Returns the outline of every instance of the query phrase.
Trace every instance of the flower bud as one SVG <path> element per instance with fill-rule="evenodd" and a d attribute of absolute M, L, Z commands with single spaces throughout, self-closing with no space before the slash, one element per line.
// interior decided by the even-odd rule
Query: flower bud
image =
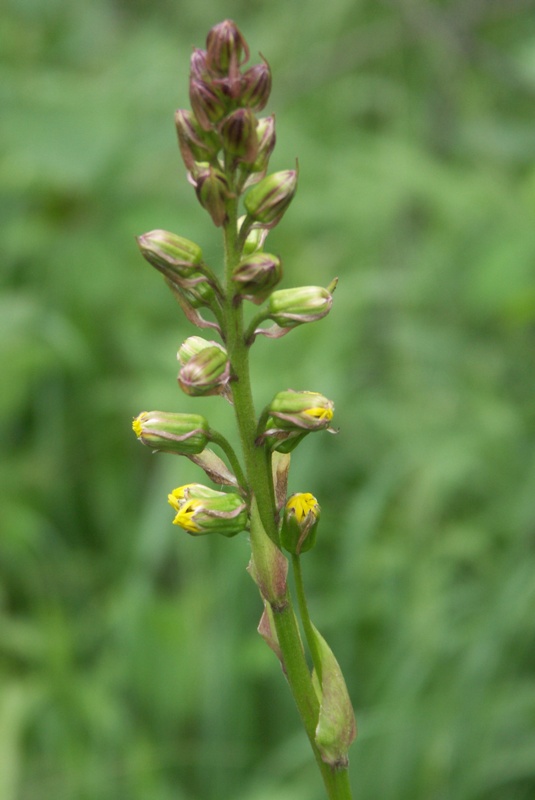
<path fill-rule="evenodd" d="M 255 252 L 262 250 L 264 242 L 268 234 L 268 230 L 266 228 L 256 227 L 252 227 L 249 231 L 246 237 L 243 248 L 243 255 L 249 255 Z M 241 235 L 241 227 L 246 219 L 246 216 L 241 216 L 238 221 L 238 226 Z"/>
<path fill-rule="evenodd" d="M 214 490 L 200 484 L 189 484 L 178 488 L 168 495 L 168 501 L 176 513 L 173 523 L 182 527 L 185 531 L 194 536 L 216 533 L 231 537 L 248 528 L 248 514 L 246 505 L 242 497 L 233 492 L 222 492 Z"/>
<path fill-rule="evenodd" d="M 264 427 L 256 441 L 257 445 L 268 444 L 271 450 L 284 453 L 290 453 L 308 433 L 325 429 L 333 433 L 334 431 L 329 424 L 333 417 L 334 403 L 319 393 L 306 391 L 298 392 L 287 390 L 277 394 L 264 412 L 266 420 Z"/>
<path fill-rule="evenodd" d="M 164 230 L 157 229 L 137 237 L 137 243 L 144 258 L 153 266 L 169 278 L 176 281 L 191 276 L 202 263 L 202 250 L 197 244 L 185 238 Z"/>
<path fill-rule="evenodd" d="M 319 521 L 321 510 L 316 498 L 311 493 L 299 493 L 291 495 L 285 506 L 281 530 L 281 544 L 288 552 L 298 555 L 311 549 L 315 544 L 317 528 Z"/>
<path fill-rule="evenodd" d="M 210 214 L 215 225 L 219 227 L 224 224 L 227 218 L 226 202 L 230 194 L 227 179 L 224 173 L 208 164 L 196 165 L 196 169 L 193 175 L 193 181 L 198 199 L 201 204 Z"/>
<path fill-rule="evenodd" d="M 236 25 L 232 20 L 226 20 L 214 26 L 208 33 L 206 43 L 207 63 L 210 69 L 221 75 L 227 74 L 249 58 L 249 51 L 246 41 Z"/>
<path fill-rule="evenodd" d="M 274 173 L 265 177 L 256 185 L 250 189 L 244 200 L 245 207 L 249 215 L 256 221 L 272 227 L 279 222 L 295 194 L 297 186 L 297 170 L 287 170 Z"/>
<path fill-rule="evenodd" d="M 332 294 L 324 287 L 309 286 L 279 290 L 270 295 L 267 316 L 272 319 L 282 328 L 292 328 L 304 323 L 316 321 L 327 315 L 332 305 Z"/>
<path fill-rule="evenodd" d="M 175 124 L 177 132 L 179 146 L 183 160 L 188 170 L 194 169 L 194 162 L 209 162 L 216 156 L 221 146 L 218 138 L 215 133 L 203 129 L 191 111 L 180 109 L 175 112 Z"/>
<path fill-rule="evenodd" d="M 258 143 L 258 148 L 256 157 L 251 167 L 251 171 L 256 172 L 266 172 L 268 165 L 270 156 L 273 151 L 276 142 L 275 123 L 275 117 L 273 115 L 259 119 L 256 131 Z"/>
<path fill-rule="evenodd" d="M 200 454 L 206 447 L 209 440 L 208 434 L 209 428 L 207 420 L 201 415 L 152 411 L 150 412 L 142 412 L 134 419 L 132 427 L 139 441 L 154 450 L 174 453 L 180 455 Z"/>
<path fill-rule="evenodd" d="M 178 382 L 181 388 L 188 396 L 206 396 L 220 394 L 226 395 L 230 372 L 230 367 L 226 352 L 223 347 L 214 342 L 205 347 L 190 358 L 181 368 L 178 377 Z"/>
<path fill-rule="evenodd" d="M 263 109 L 267 103 L 271 90 L 271 72 L 268 63 L 264 59 L 264 63 L 255 65 L 248 69 L 242 76 L 242 89 L 240 99 L 242 104 L 250 108 L 254 111 L 259 111 Z"/>
<path fill-rule="evenodd" d="M 232 278 L 236 285 L 239 296 L 249 300 L 257 305 L 261 304 L 280 280 L 282 276 L 282 267 L 280 259 L 276 256 L 265 253 L 253 253 L 245 258 L 239 263 L 234 271 Z"/>
<path fill-rule="evenodd" d="M 216 341 L 209 341 L 200 336 L 194 335 L 187 338 L 181 345 L 177 353 L 177 358 L 181 365 L 183 366 L 188 363 L 191 359 L 193 357 L 208 347 L 216 346 L 217 347 L 221 347 Z"/>
<path fill-rule="evenodd" d="M 175 288 L 179 290 L 193 309 L 204 307 L 212 307 L 215 297 L 215 293 L 213 287 L 206 276 L 199 272 L 191 274 L 189 281 L 175 282 Z"/>
<path fill-rule="evenodd" d="M 285 390 L 276 394 L 269 406 L 269 412 L 271 416 L 277 419 L 279 427 L 285 429 L 301 428 L 310 431 L 324 429 L 328 427 L 333 417 L 334 403 L 318 392 Z"/>
<path fill-rule="evenodd" d="M 190 75 L 189 73 L 190 80 L 206 81 L 210 81 L 210 73 L 207 62 L 207 55 L 206 51 L 199 48 L 194 48 L 190 60 Z"/>
<path fill-rule="evenodd" d="M 204 80 L 190 79 L 189 94 L 191 106 L 194 114 L 198 122 L 203 129 L 207 131 L 225 115 L 227 108 L 226 102 L 213 85 Z"/>
<path fill-rule="evenodd" d="M 225 118 L 221 126 L 221 135 L 224 149 L 232 155 L 240 157 L 240 161 L 248 164 L 254 162 L 258 151 L 258 143 L 256 129 L 256 120 L 253 113 L 248 109 L 241 108 L 236 110 Z"/>

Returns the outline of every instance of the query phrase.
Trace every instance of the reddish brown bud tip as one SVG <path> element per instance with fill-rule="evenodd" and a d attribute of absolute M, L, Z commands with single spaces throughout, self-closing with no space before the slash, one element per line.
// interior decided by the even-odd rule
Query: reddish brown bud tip
<path fill-rule="evenodd" d="M 229 189 L 226 176 L 220 170 L 216 169 L 209 165 L 204 165 L 195 172 L 193 180 L 195 187 L 197 196 L 201 204 L 210 214 L 215 225 L 219 226 L 223 225 L 227 218 L 226 202 L 229 197 Z"/>
<path fill-rule="evenodd" d="M 244 74 L 242 80 L 242 86 L 241 101 L 243 105 L 248 107 L 255 111 L 259 111 L 263 109 L 268 101 L 271 90 L 271 72 L 268 63 L 264 59 L 264 63 L 252 66 Z"/>
<path fill-rule="evenodd" d="M 258 149 L 258 141 L 256 129 L 257 123 L 253 113 L 249 109 L 241 108 L 226 117 L 221 126 L 221 134 L 224 149 L 232 155 L 238 156 L 242 162 L 250 164 L 255 161 Z"/>
<path fill-rule="evenodd" d="M 206 42 L 207 50 L 207 61 L 209 68 L 220 75 L 224 75 L 236 70 L 240 65 L 249 59 L 249 51 L 246 41 L 236 25 L 232 20 L 225 20 L 214 26 L 208 33 Z"/>

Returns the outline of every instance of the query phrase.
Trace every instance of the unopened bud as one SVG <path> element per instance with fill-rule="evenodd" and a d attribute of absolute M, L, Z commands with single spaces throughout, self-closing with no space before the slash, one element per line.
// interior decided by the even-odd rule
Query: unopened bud
<path fill-rule="evenodd" d="M 281 545 L 289 552 L 295 555 L 299 555 L 311 549 L 315 544 L 317 528 L 319 521 L 321 510 L 316 498 L 310 493 L 297 493 L 290 496 L 284 509 L 281 531 Z"/>
<path fill-rule="evenodd" d="M 206 51 L 199 48 L 194 48 L 190 60 L 190 75 L 189 73 L 190 80 L 206 81 L 211 77 L 207 63 L 207 55 Z"/>
<path fill-rule="evenodd" d="M 139 441 L 154 450 L 174 453 L 180 455 L 189 455 L 200 454 L 206 447 L 209 440 L 208 434 L 209 428 L 207 420 L 200 415 L 154 411 L 141 413 L 133 420 L 132 427 Z"/>
<path fill-rule="evenodd" d="M 214 26 L 208 33 L 206 43 L 207 61 L 209 68 L 221 75 L 227 74 L 249 58 L 249 51 L 245 39 L 234 22 L 230 20 L 226 20 Z"/>
<path fill-rule="evenodd" d="M 227 108 L 225 100 L 220 95 L 212 84 L 204 80 L 190 79 L 189 94 L 192 110 L 198 122 L 203 129 L 207 131 L 225 115 Z"/>
<path fill-rule="evenodd" d="M 268 229 L 259 227 L 254 227 L 249 230 L 243 246 L 243 255 L 249 255 L 255 252 L 262 250 L 264 242 L 268 234 Z M 247 217 L 243 216 L 238 219 L 238 225 L 241 234 L 241 227 Z"/>
<path fill-rule="evenodd" d="M 275 146 L 276 141 L 275 124 L 275 117 L 273 115 L 259 119 L 256 131 L 258 142 L 258 148 L 255 160 L 251 167 L 251 171 L 256 172 L 265 172 L 268 166 L 269 160 Z"/>
<path fill-rule="evenodd" d="M 230 372 L 230 367 L 226 351 L 214 341 L 191 357 L 182 367 L 179 372 L 178 381 L 180 387 L 188 396 L 206 396 L 220 394 L 226 395 Z"/>
<path fill-rule="evenodd" d="M 297 170 L 287 170 L 274 173 L 265 177 L 256 185 L 250 189 L 244 200 L 245 207 L 250 216 L 256 221 L 268 225 L 273 226 L 278 223 L 294 196 L 297 188 Z"/>
<path fill-rule="evenodd" d="M 221 145 L 216 134 L 211 131 L 204 130 L 192 112 L 180 108 L 175 114 L 175 123 L 181 155 L 188 170 L 192 169 L 195 162 L 209 162 L 215 157 Z"/>
<path fill-rule="evenodd" d="M 265 414 L 266 420 L 264 428 L 256 440 L 257 445 L 267 444 L 271 450 L 286 453 L 290 453 L 308 433 L 326 429 L 332 433 L 336 432 L 329 426 L 333 416 L 334 404 L 320 393 L 304 391 L 298 392 L 287 390 L 277 394 L 266 409 Z"/>
<path fill-rule="evenodd" d="M 173 523 L 181 527 L 188 533 L 194 536 L 216 533 L 231 537 L 247 529 L 248 525 L 248 514 L 246 504 L 241 496 L 233 492 L 222 492 L 214 490 L 200 484 L 189 484 L 177 488 L 168 495 L 168 501 L 176 513 Z"/>
<path fill-rule="evenodd" d="M 255 111 L 259 111 L 263 109 L 267 103 L 271 90 L 271 72 L 268 63 L 264 59 L 264 63 L 255 65 L 248 69 L 242 76 L 242 90 L 240 98 L 241 103 Z"/>
<path fill-rule="evenodd" d="M 285 390 L 276 394 L 269 406 L 269 414 L 278 420 L 278 427 L 289 430 L 296 428 L 312 431 L 328 428 L 333 416 L 334 410 L 333 402 L 318 392 Z"/>
<path fill-rule="evenodd" d="M 219 227 L 224 224 L 227 218 L 227 212 L 226 203 L 230 195 L 227 179 L 224 173 L 208 164 L 196 165 L 196 169 L 193 175 L 193 180 L 197 196 L 200 203 L 210 214 L 215 225 Z"/>
<path fill-rule="evenodd" d="M 282 328 L 292 328 L 304 323 L 311 322 L 321 319 L 329 313 L 332 305 L 332 295 L 326 288 L 314 286 L 307 286 L 290 289 L 278 290 L 270 295 L 267 316 L 272 319 Z"/>
<path fill-rule="evenodd" d="M 221 347 L 216 341 L 209 341 L 200 336 L 194 335 L 187 338 L 181 345 L 177 353 L 177 358 L 181 365 L 183 366 L 188 363 L 191 359 L 193 357 L 206 348 L 214 346 Z"/>
<path fill-rule="evenodd" d="M 242 260 L 235 269 L 232 279 L 237 286 L 239 295 L 257 305 L 261 304 L 280 280 L 282 276 L 282 268 L 281 261 L 277 256 L 265 253 L 253 253 Z"/>
<path fill-rule="evenodd" d="M 137 242 L 142 254 L 147 261 L 171 280 L 181 279 L 190 277 L 202 263 L 202 250 L 197 244 L 185 238 L 164 230 L 157 229 L 137 237 Z"/>
<path fill-rule="evenodd" d="M 241 108 L 233 112 L 225 118 L 221 126 L 221 135 L 224 149 L 232 155 L 239 157 L 242 162 L 249 164 L 255 161 L 258 149 L 258 142 L 256 128 L 257 123 L 253 113 L 249 109 Z"/>

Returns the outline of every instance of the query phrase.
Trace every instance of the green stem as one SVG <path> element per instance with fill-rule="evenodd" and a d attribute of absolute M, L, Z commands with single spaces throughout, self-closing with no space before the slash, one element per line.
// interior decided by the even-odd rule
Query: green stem
<path fill-rule="evenodd" d="M 248 484 L 252 498 L 251 509 L 251 543 L 255 564 L 265 575 L 269 584 L 269 601 L 272 611 L 285 673 L 322 777 L 329 800 L 351 800 L 347 769 L 330 766 L 323 761 L 315 741 L 315 732 L 319 717 L 320 705 L 306 660 L 290 595 L 284 581 L 269 566 L 274 563 L 279 541 L 270 460 L 263 447 L 256 446 L 257 422 L 252 395 L 249 368 L 249 349 L 245 341 L 242 304 L 235 306 L 233 302 L 234 290 L 232 273 L 240 258 L 241 252 L 237 228 L 237 198 L 230 198 L 227 204 L 227 221 L 224 226 L 226 288 L 224 309 L 226 342 L 232 373 L 232 393 L 237 422 L 245 461 Z M 279 563 L 283 558 L 279 551 Z"/>
<path fill-rule="evenodd" d="M 310 619 L 303 581 L 300 556 L 293 553 L 292 558 L 292 565 L 294 573 L 295 583 L 299 609 L 302 623 L 312 660 L 320 685 L 322 684 L 322 665 L 319 651 L 313 626 Z"/>
<path fill-rule="evenodd" d="M 287 587 L 280 590 L 279 596 L 273 596 L 278 585 L 266 579 L 263 589 L 271 592 L 269 600 L 281 655 L 283 668 L 324 783 L 328 800 L 352 800 L 347 768 L 343 767 L 332 767 L 323 761 L 315 740 L 315 734 L 320 708 L 319 700 L 313 686 L 309 669 L 307 664 L 291 599 Z M 259 572 L 268 573 L 274 547 L 264 530 L 254 501 L 251 510 L 251 543 L 253 558 Z"/>
<path fill-rule="evenodd" d="M 219 446 L 227 456 L 230 465 L 238 481 L 239 486 L 243 489 L 246 489 L 247 485 L 247 481 L 243 472 L 241 465 L 233 448 L 226 438 L 218 432 L 210 428 L 210 440 Z"/>
<path fill-rule="evenodd" d="M 263 525 L 270 538 L 278 544 L 278 532 L 273 512 L 272 495 L 272 477 L 267 469 L 264 448 L 255 446 L 256 430 L 256 417 L 252 395 L 249 369 L 248 350 L 243 333 L 243 312 L 242 305 L 235 306 L 233 302 L 234 286 L 232 279 L 233 271 L 240 258 L 240 253 L 237 243 L 237 200 L 233 198 L 228 201 L 227 208 L 228 219 L 224 227 L 226 287 L 225 309 L 226 329 L 226 346 L 232 370 L 232 395 L 242 446 L 250 489 L 256 498 Z"/>

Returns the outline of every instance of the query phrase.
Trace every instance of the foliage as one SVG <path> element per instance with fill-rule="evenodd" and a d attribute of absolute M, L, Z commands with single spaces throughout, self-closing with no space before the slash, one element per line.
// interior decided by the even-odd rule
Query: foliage
<path fill-rule="evenodd" d="M 266 359 L 255 370 L 259 405 L 281 386 L 315 389 L 336 400 L 340 436 L 306 440 L 295 459 L 293 491 L 310 491 L 322 499 L 322 531 L 305 565 L 308 579 L 326 601 L 312 611 L 343 665 L 361 731 L 351 754 L 356 795 L 371 800 L 526 800 L 535 794 L 534 457 L 535 184 L 532 112 L 535 89 L 535 20 L 527 2 L 334 2 L 324 4 L 248 3 L 66 3 L 10 0 L 2 12 L 1 148 L 3 260 L 0 329 L 2 439 L 0 569 L 0 797 L 4 800 L 119 800 L 314 798 L 315 776 L 290 698 L 280 706 L 271 655 L 250 632 L 262 611 L 237 546 L 178 537 L 165 502 L 167 487 L 190 479 L 191 468 L 171 455 L 154 458 L 139 449 L 125 420 L 143 407 L 199 411 L 173 389 L 171 352 L 194 330 L 179 319 L 171 297 L 139 257 L 133 236 L 160 226 L 200 241 L 208 261 L 218 259 L 218 240 L 183 180 L 171 114 L 184 104 L 189 51 L 214 21 L 231 15 L 277 76 L 270 106 L 277 109 L 276 169 L 285 169 L 299 155 L 301 186 L 282 227 L 273 232 L 269 245 L 292 261 L 292 284 L 325 284 L 336 275 L 341 279 L 330 317 L 277 342 L 254 344 L 260 354 L 280 350 L 276 382 Z M 202 401 L 212 424 L 231 411 L 208 397 Z"/>

